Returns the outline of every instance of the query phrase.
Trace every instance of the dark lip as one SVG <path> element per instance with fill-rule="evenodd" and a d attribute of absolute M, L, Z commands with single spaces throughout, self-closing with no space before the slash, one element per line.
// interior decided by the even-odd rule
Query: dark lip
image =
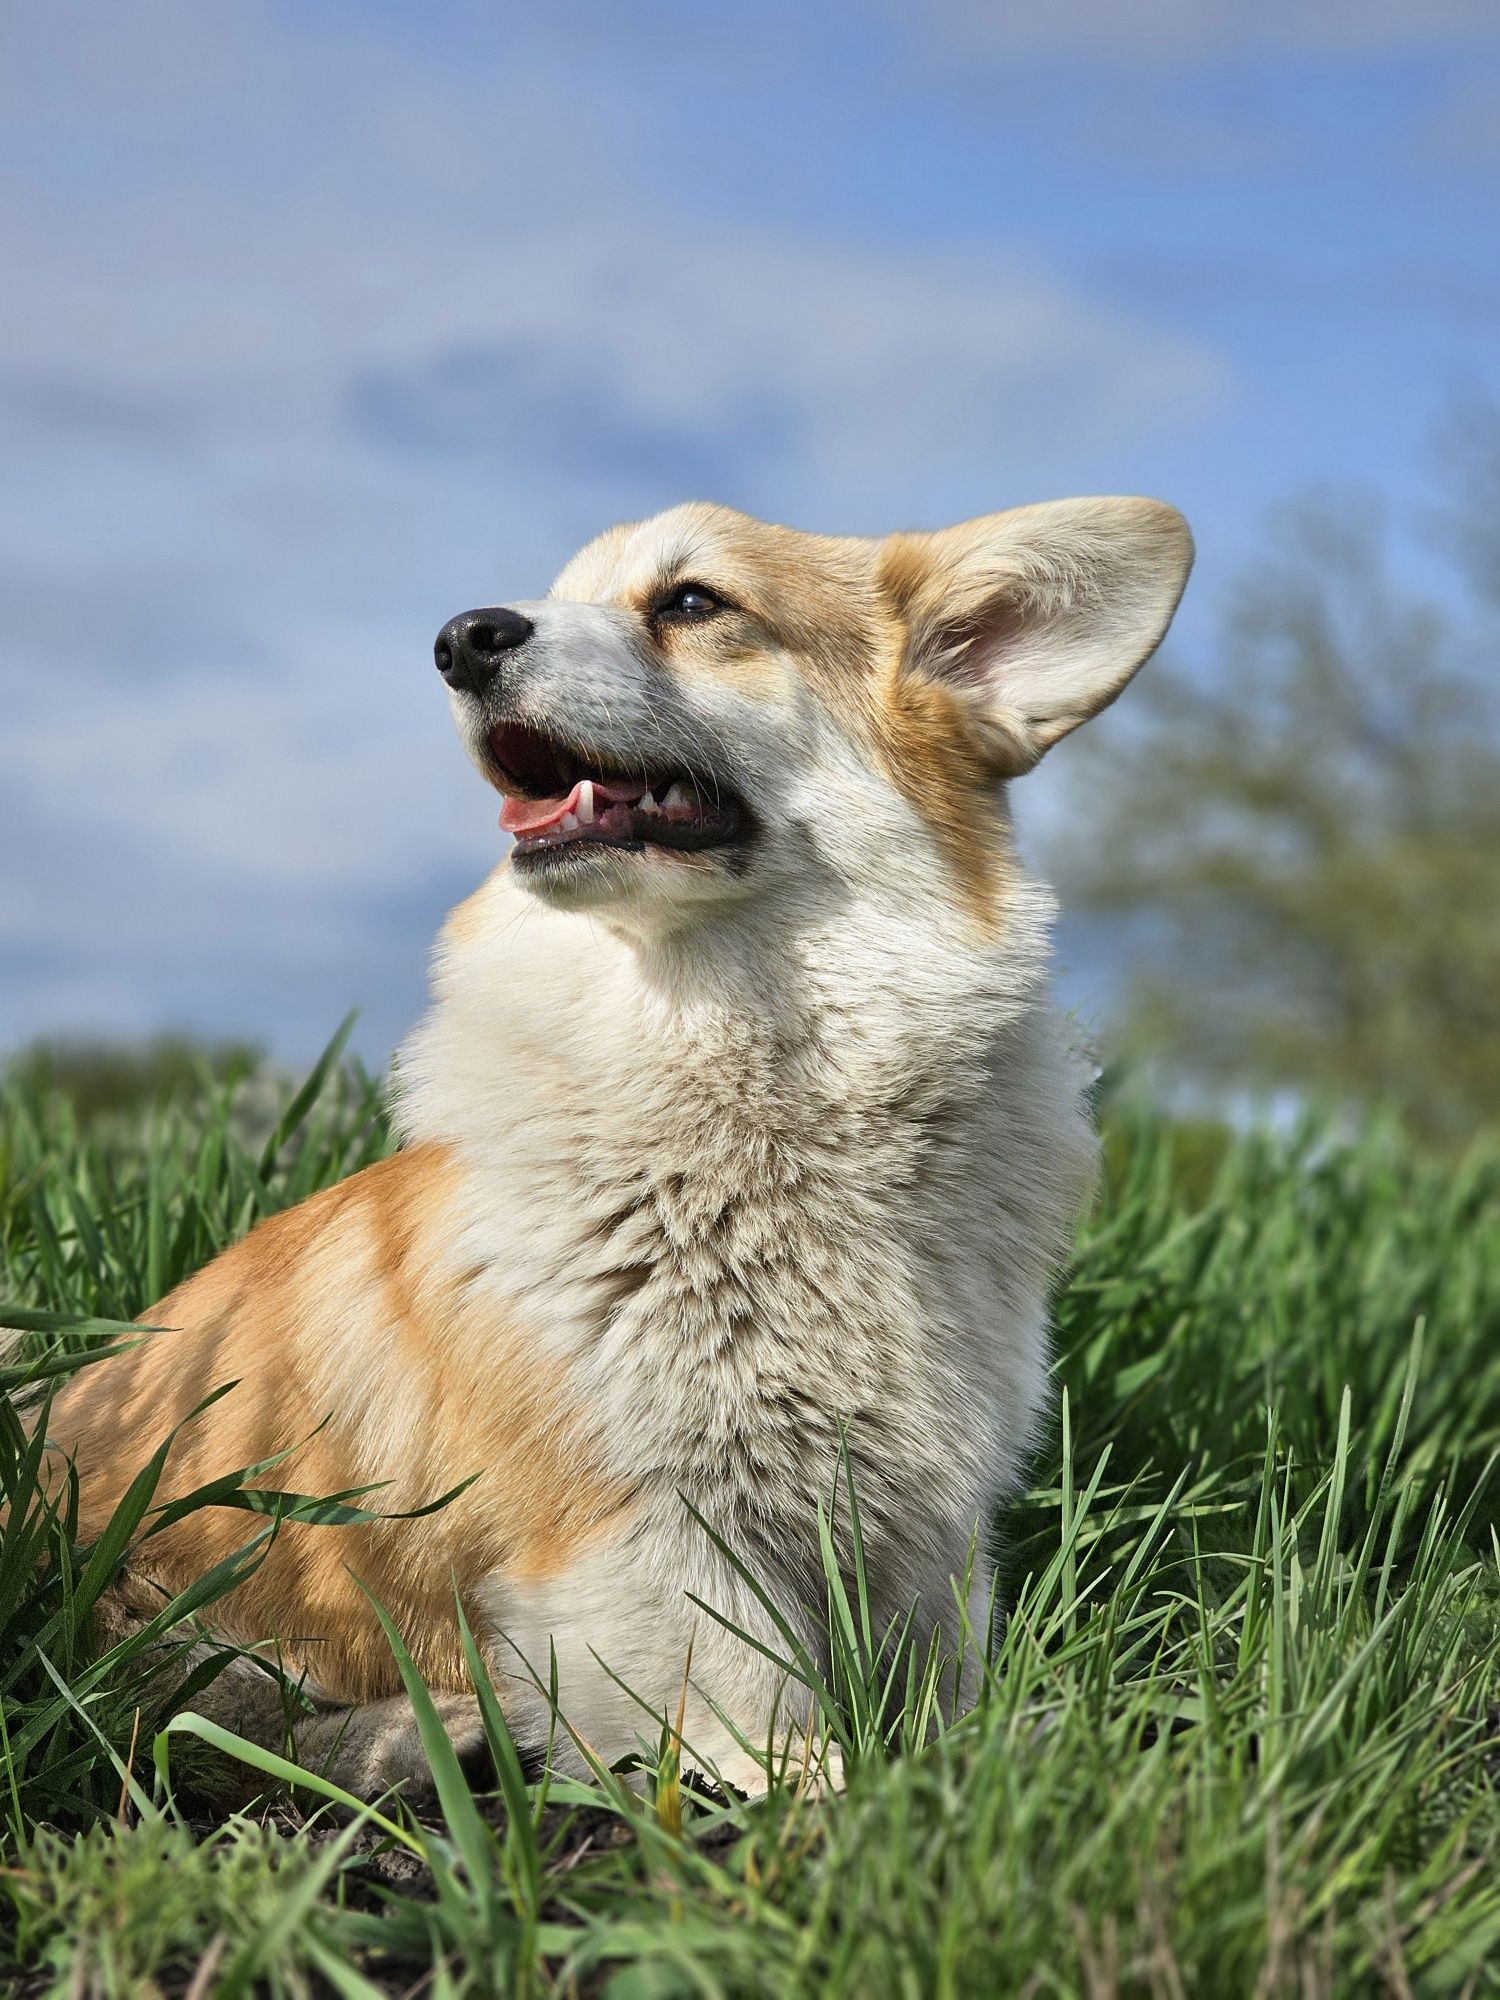
<path fill-rule="evenodd" d="M 652 769 L 624 762 L 555 733 L 520 723 L 493 724 L 485 736 L 485 763 L 492 782 L 505 794 L 530 798 L 560 797 L 582 778 L 644 785 L 660 796 L 678 779 L 702 789 L 683 767 L 665 765 Z M 515 838 L 512 860 L 529 866 L 546 866 L 562 856 L 590 852 L 644 853 L 650 847 L 683 854 L 746 845 L 755 833 L 755 820 L 739 794 L 714 778 L 712 816 L 699 823 L 662 819 L 658 815 L 630 813 L 631 834 L 594 832 L 557 837 Z"/>
<path fill-rule="evenodd" d="M 742 844 L 739 825 L 722 823 L 712 827 L 667 827 L 644 838 L 624 838 L 577 834 L 558 840 L 514 841 L 511 863 L 530 869 L 546 868 L 575 856 L 606 853 L 643 854 L 652 848 L 679 853 L 710 852 Z"/>
<path fill-rule="evenodd" d="M 577 831 L 553 837 L 545 833 L 533 838 L 517 835 L 512 850 L 513 861 L 529 865 L 545 865 L 559 856 L 591 852 L 643 853 L 651 848 L 680 853 L 700 853 L 744 844 L 745 817 L 737 802 L 725 800 L 705 823 L 676 822 L 655 816 L 627 812 L 630 834 L 591 830 Z"/>

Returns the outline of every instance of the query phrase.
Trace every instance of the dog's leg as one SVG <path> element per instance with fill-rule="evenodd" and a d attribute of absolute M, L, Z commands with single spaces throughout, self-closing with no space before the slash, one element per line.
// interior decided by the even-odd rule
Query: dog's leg
<path fill-rule="evenodd" d="M 278 1676 L 245 1653 L 232 1656 L 183 1706 L 256 1746 L 289 1758 L 364 1801 L 398 1787 L 409 1804 L 425 1807 L 435 1799 L 435 1787 L 412 1705 L 405 1694 L 354 1705 L 335 1702 L 304 1680 L 295 1695 Z M 433 1689 L 431 1697 L 467 1778 L 477 1787 L 488 1783 L 492 1768 L 480 1710 L 473 1694 Z M 182 1647 L 183 1627 L 150 1645 L 139 1664 L 160 1674 L 160 1692 L 152 1691 L 162 1710 L 179 1705 L 180 1690 L 224 1649 L 208 1637 Z M 110 1646 L 138 1631 L 161 1606 L 157 1588 L 129 1573 L 100 1598 L 97 1635 Z M 242 1805 L 268 1788 L 269 1781 L 252 1766 L 218 1754 L 194 1763 L 194 1776 L 220 1805 Z"/>

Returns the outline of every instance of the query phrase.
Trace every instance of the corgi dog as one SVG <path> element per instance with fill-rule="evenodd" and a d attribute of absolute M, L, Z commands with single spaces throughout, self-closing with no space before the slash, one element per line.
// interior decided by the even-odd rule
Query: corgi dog
<path fill-rule="evenodd" d="M 545 598 L 463 613 L 441 630 L 436 659 L 467 754 L 502 799 L 510 852 L 440 934 L 431 1009 L 398 1058 L 396 1154 L 256 1228 L 142 1317 L 165 1331 L 78 1375 L 53 1407 L 52 1437 L 77 1463 L 84 1532 L 97 1532 L 137 1468 L 178 1422 L 161 1497 L 290 1451 L 264 1483 L 319 1494 L 387 1482 L 369 1505 L 398 1513 L 479 1475 L 445 1508 L 365 1526 L 287 1525 L 210 1620 L 246 1649 L 271 1644 L 310 1698 L 295 1744 L 355 1792 L 422 1781 L 421 1745 L 371 1593 L 401 1630 L 464 1755 L 484 1742 L 454 1610 L 461 1603 L 522 1748 L 540 1749 L 560 1709 L 554 1760 L 575 1771 L 655 1745 L 680 1710 L 685 1759 L 749 1790 L 807 1725 L 788 1692 L 782 1619 L 817 1661 L 828 1651 L 818 1504 L 853 1477 L 877 1631 L 910 1612 L 954 1654 L 968 1625 L 987 1634 L 992 1514 L 1018 1482 L 1047 1390 L 1047 1302 L 1096 1168 L 1087 1060 L 1047 992 L 1051 896 L 1022 870 L 1007 809 L 1007 784 L 1117 696 L 1165 635 L 1193 559 L 1184 520 L 1150 499 L 1091 498 L 1012 509 L 940 531 L 834 539 L 694 503 L 604 534 L 571 560 Z M 196 1512 L 137 1549 L 112 1602 L 137 1616 L 245 1541 L 242 1517 Z M 280 1684 L 242 1660 L 198 1701 L 251 1734 L 283 1738 Z M 852 1561 L 848 1509 L 833 1508 L 838 1560 Z M 185 1423 L 210 1390 L 238 1386 Z"/>

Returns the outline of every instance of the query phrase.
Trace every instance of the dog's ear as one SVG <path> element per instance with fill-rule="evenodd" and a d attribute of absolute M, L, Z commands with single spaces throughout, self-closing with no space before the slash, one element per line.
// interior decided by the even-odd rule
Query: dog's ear
<path fill-rule="evenodd" d="M 1112 701 L 1161 642 L 1185 585 L 1194 553 L 1184 518 L 1168 505 L 1142 498 L 1089 498 L 1020 508 L 976 519 L 936 533 L 892 535 L 880 548 L 879 578 L 907 627 L 903 672 L 939 680 L 972 707 L 977 730 L 998 771 L 1011 776 L 1031 769 L 1050 746 Z"/>

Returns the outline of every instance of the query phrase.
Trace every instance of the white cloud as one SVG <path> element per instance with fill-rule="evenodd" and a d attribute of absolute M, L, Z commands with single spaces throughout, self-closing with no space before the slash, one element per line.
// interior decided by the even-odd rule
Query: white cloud
<path fill-rule="evenodd" d="M 353 456 L 343 429 L 350 387 L 369 377 L 418 379 L 454 353 L 545 354 L 552 381 L 573 382 L 582 401 L 603 383 L 627 420 L 718 436 L 760 407 L 782 414 L 785 485 L 811 488 L 824 506 L 869 490 L 894 499 L 920 478 L 989 456 L 999 479 L 1006 457 L 1107 431 L 1128 434 L 1199 415 L 1224 388 L 1222 364 L 1194 341 L 1078 294 L 1018 256 L 993 249 L 860 251 L 835 242 L 744 233 L 683 249 L 681 229 L 660 216 L 615 223 L 460 227 L 439 218 L 395 228 L 378 216 L 315 202 L 265 215 L 188 202 L 110 218 L 105 242 L 48 232 L 6 246 L 28 306 L 10 344 L 10 373 L 32 402 L 48 451 L 84 432 L 117 450 L 159 439 L 164 459 L 188 448 L 255 480 L 316 454 Z M 498 423 L 491 444 L 500 472 L 507 440 Z"/>

